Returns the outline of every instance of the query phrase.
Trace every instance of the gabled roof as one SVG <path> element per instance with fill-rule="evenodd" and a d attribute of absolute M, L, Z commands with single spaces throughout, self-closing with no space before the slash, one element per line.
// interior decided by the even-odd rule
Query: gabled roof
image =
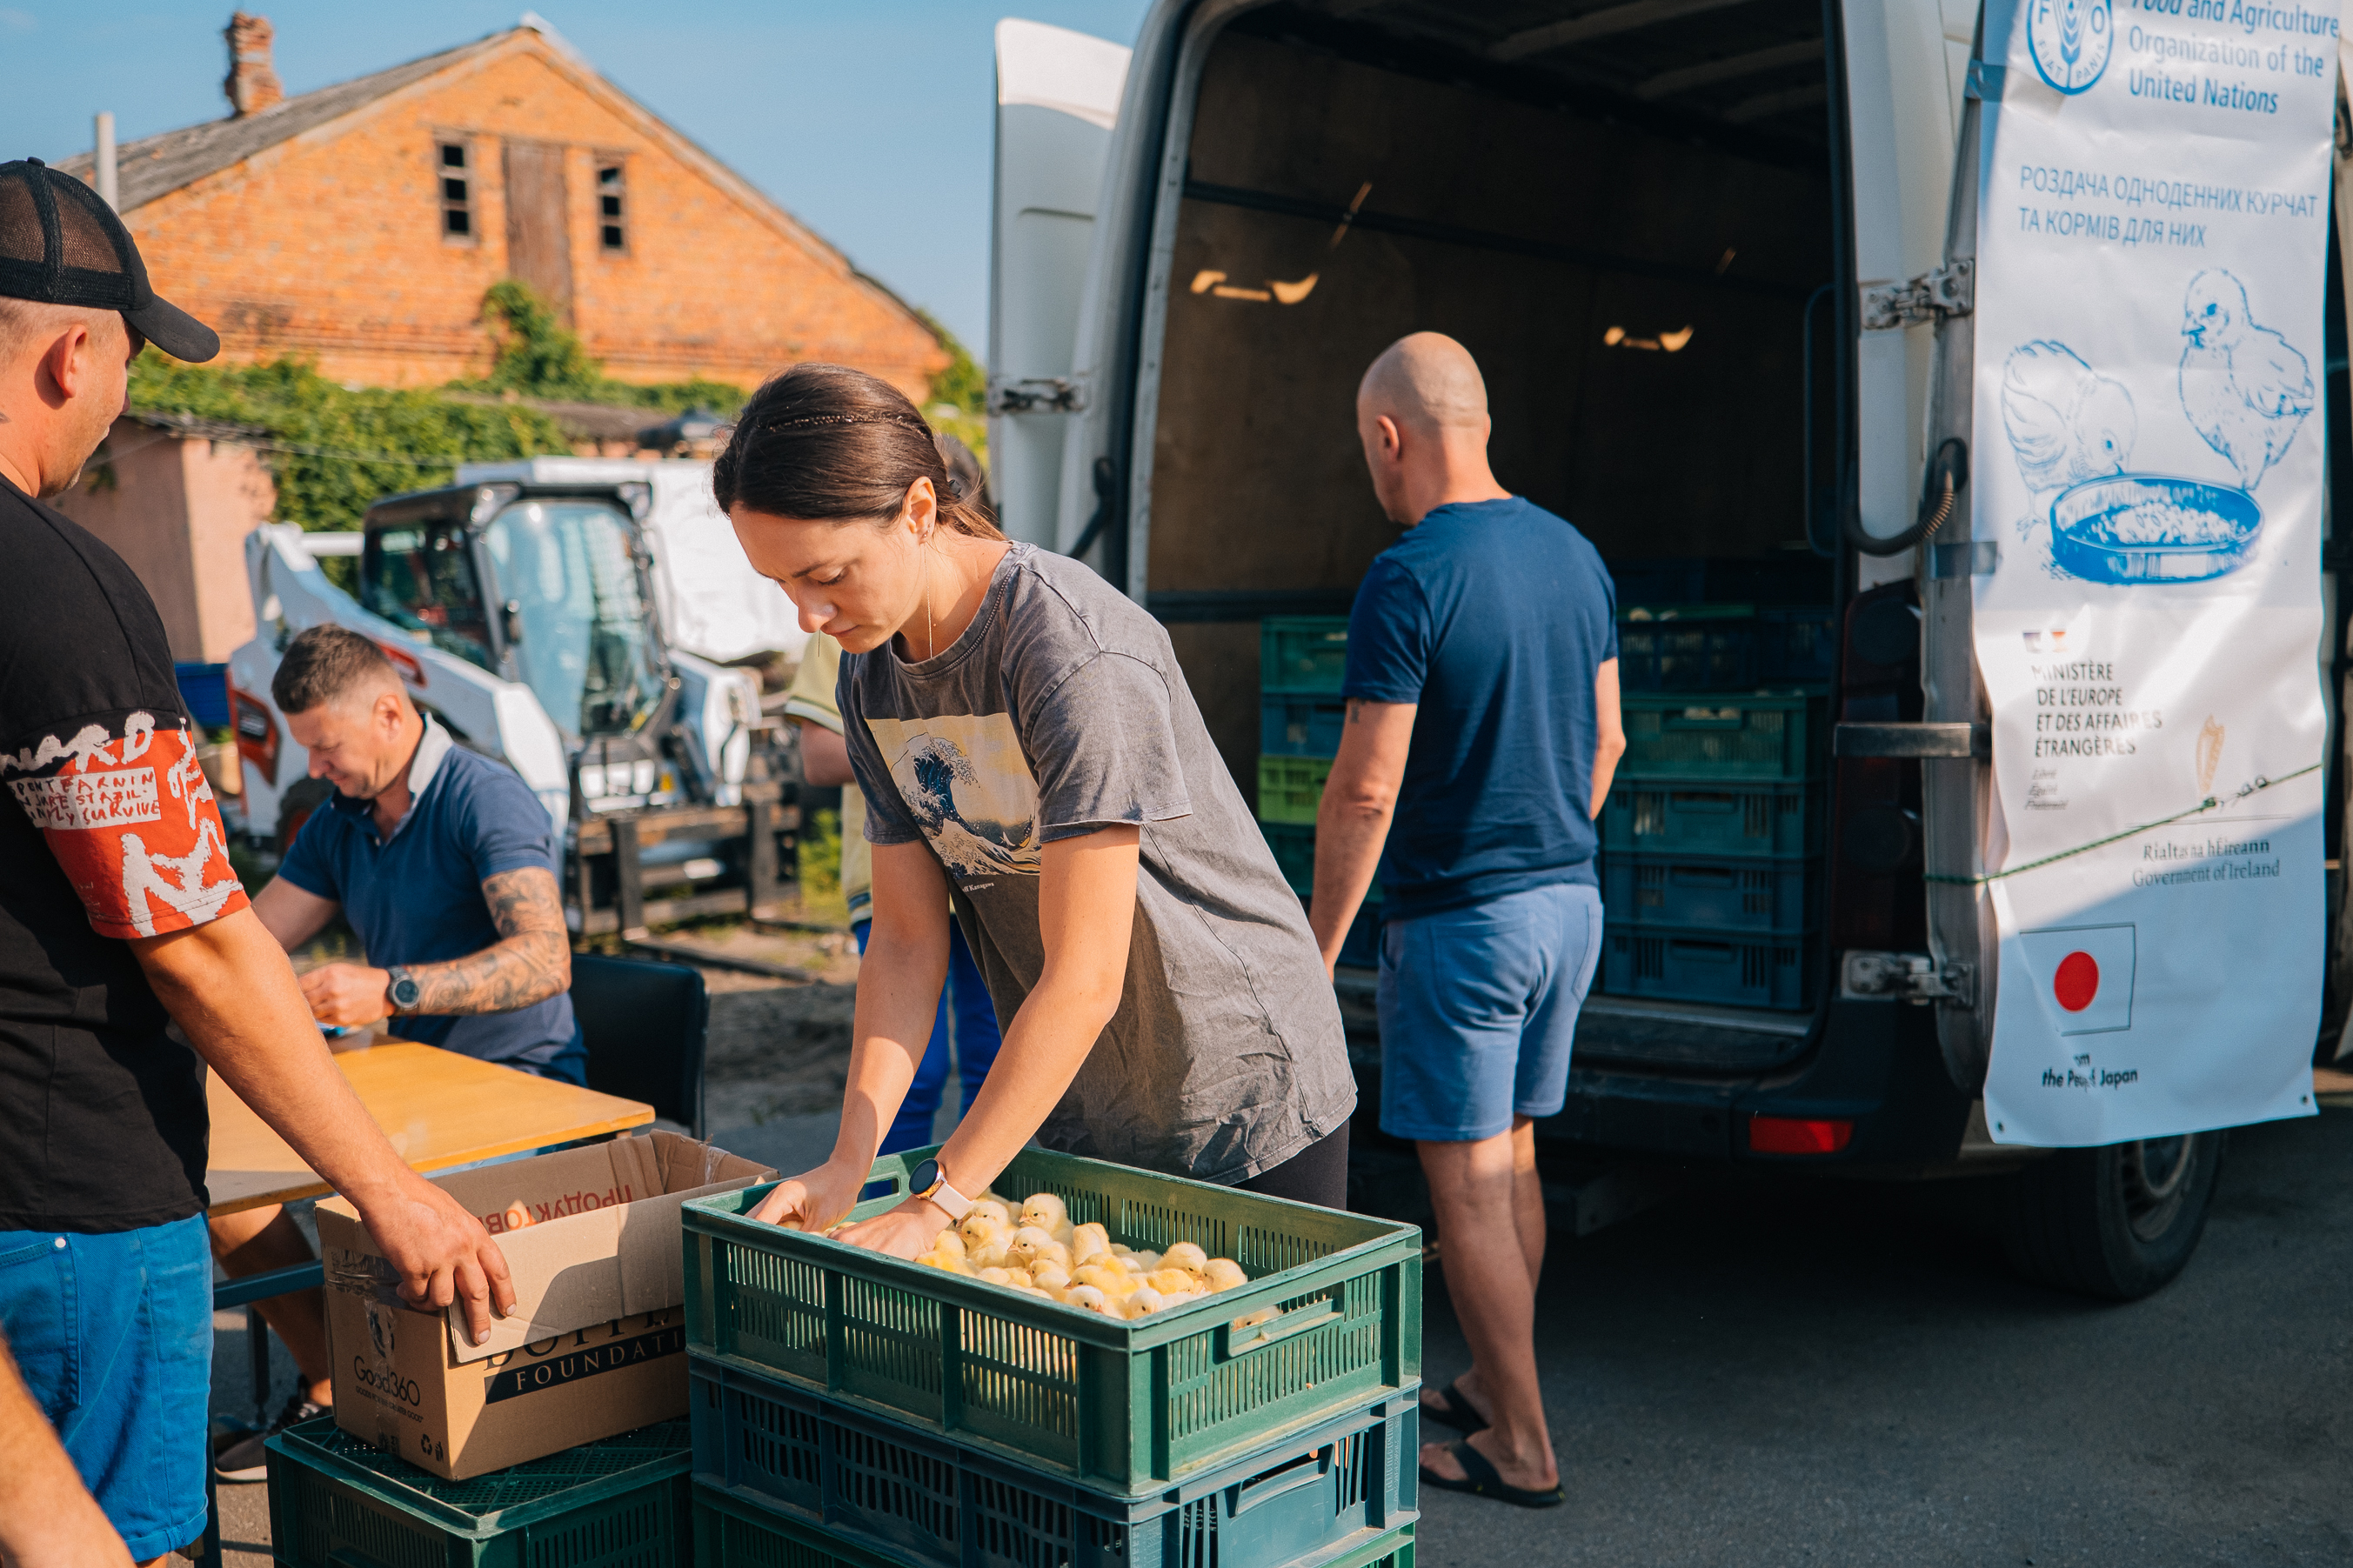
<path fill-rule="evenodd" d="M 117 158 L 119 210 L 123 214 L 233 166 L 294 138 L 357 112 L 416 83 L 525 37 L 542 47 L 549 63 L 719 186 L 841 275 L 932 331 L 919 312 L 888 285 L 858 268 L 850 259 L 712 154 L 605 79 L 573 46 L 535 13 L 525 12 L 518 26 L 459 47 L 296 97 L 253 115 L 226 118 L 119 145 Z M 94 184 L 94 152 L 59 161 L 55 167 Z"/>
<path fill-rule="evenodd" d="M 124 213 L 371 103 L 438 71 L 492 48 L 510 35 L 504 31 L 472 43 L 292 98 L 252 116 L 227 118 L 155 135 L 121 145 L 117 154 L 119 199 Z M 59 170 L 94 184 L 94 153 L 82 153 L 57 163 Z"/>

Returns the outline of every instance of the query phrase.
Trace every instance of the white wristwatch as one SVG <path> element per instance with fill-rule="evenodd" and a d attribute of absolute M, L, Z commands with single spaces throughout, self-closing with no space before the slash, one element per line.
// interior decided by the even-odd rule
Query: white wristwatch
<path fill-rule="evenodd" d="M 925 1160 L 917 1166 L 911 1178 L 913 1198 L 932 1202 L 947 1215 L 951 1224 L 959 1223 L 972 1208 L 974 1201 L 963 1195 L 949 1184 L 936 1158 Z"/>

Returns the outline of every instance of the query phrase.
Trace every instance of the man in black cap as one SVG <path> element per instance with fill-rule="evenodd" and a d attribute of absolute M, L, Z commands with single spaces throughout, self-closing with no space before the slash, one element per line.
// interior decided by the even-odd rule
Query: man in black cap
<path fill-rule="evenodd" d="M 0 1352 L 0 1562 L 28 1563 L 156 1561 L 202 1533 L 211 1325 L 205 1184 L 207 1137 L 205 1063 L 357 1207 L 419 1309 L 461 1302 L 478 1340 L 513 1304 L 504 1260 L 480 1224 L 400 1160 L 332 1064 L 283 952 L 254 915 L 228 859 L 216 802 L 199 767 L 160 616 L 134 575 L 106 545 L 37 499 L 68 490 L 125 405 L 128 364 L 148 342 L 184 360 L 208 361 L 219 349 L 214 331 L 153 294 L 132 237 L 104 202 L 80 183 L 30 160 L 0 164 L 0 1330 L 13 1356 Z M 59 1485 L 69 1460 L 88 1490 Z"/>

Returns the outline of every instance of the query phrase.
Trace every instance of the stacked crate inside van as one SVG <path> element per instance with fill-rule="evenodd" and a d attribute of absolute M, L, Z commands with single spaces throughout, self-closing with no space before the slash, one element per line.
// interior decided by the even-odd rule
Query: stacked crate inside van
<path fill-rule="evenodd" d="M 1601 878 L 1607 928 L 1598 990 L 1605 994 L 1761 1008 L 1799 1009 L 1811 1002 L 1822 897 L 1820 851 L 1827 696 L 1835 647 L 1831 610 L 1815 605 L 1704 602 L 1705 568 L 1692 562 L 1686 582 L 1662 581 L 1660 570 L 1619 571 L 1621 710 L 1628 743 L 1603 813 Z M 1665 599 L 1636 596 L 1663 587 L 1683 593 Z"/>
<path fill-rule="evenodd" d="M 1410 1568 L 1418 1498 L 1420 1235 L 1413 1226 L 1313 1207 L 1029 1148 L 994 1183 L 1016 1215 L 1050 1194 L 1074 1238 L 1092 1224 L 1121 1246 L 1176 1258 L 1188 1241 L 1247 1277 L 1216 1292 L 1128 1317 L 937 1266 L 929 1267 L 746 1218 L 766 1187 L 689 1202 L 685 1215 L 696 1562 L 840 1568 Z M 882 1159 L 854 1220 L 894 1206 L 927 1150 Z M 985 1251 L 993 1220 L 979 1210 L 967 1222 Z"/>
<path fill-rule="evenodd" d="M 1261 828 L 1291 887 L 1304 899 L 1313 892 L 1316 813 L 1346 717 L 1342 692 L 1348 621 L 1345 616 L 1267 617 L 1261 624 L 1261 718 L 1258 809 Z M 1339 963 L 1372 968 L 1377 963 L 1379 879 L 1376 877 L 1344 942 Z"/>

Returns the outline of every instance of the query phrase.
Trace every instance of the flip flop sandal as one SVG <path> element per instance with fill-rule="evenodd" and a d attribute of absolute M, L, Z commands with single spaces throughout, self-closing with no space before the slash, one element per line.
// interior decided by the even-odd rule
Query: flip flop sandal
<path fill-rule="evenodd" d="M 1435 1392 L 1441 1405 L 1434 1405 L 1425 1402 L 1421 1405 L 1421 1413 L 1424 1417 L 1461 1430 L 1467 1435 L 1487 1427 L 1488 1424 L 1459 1392 L 1458 1380 Z"/>
<path fill-rule="evenodd" d="M 1464 1479 L 1441 1477 L 1426 1465 L 1419 1466 L 1421 1481 L 1439 1489 L 1468 1493 L 1530 1509 L 1546 1509 L 1565 1504 L 1565 1488 L 1558 1484 L 1546 1490 L 1521 1489 L 1504 1481 L 1491 1462 L 1465 1441 L 1449 1445 L 1446 1450 L 1464 1470 Z"/>

